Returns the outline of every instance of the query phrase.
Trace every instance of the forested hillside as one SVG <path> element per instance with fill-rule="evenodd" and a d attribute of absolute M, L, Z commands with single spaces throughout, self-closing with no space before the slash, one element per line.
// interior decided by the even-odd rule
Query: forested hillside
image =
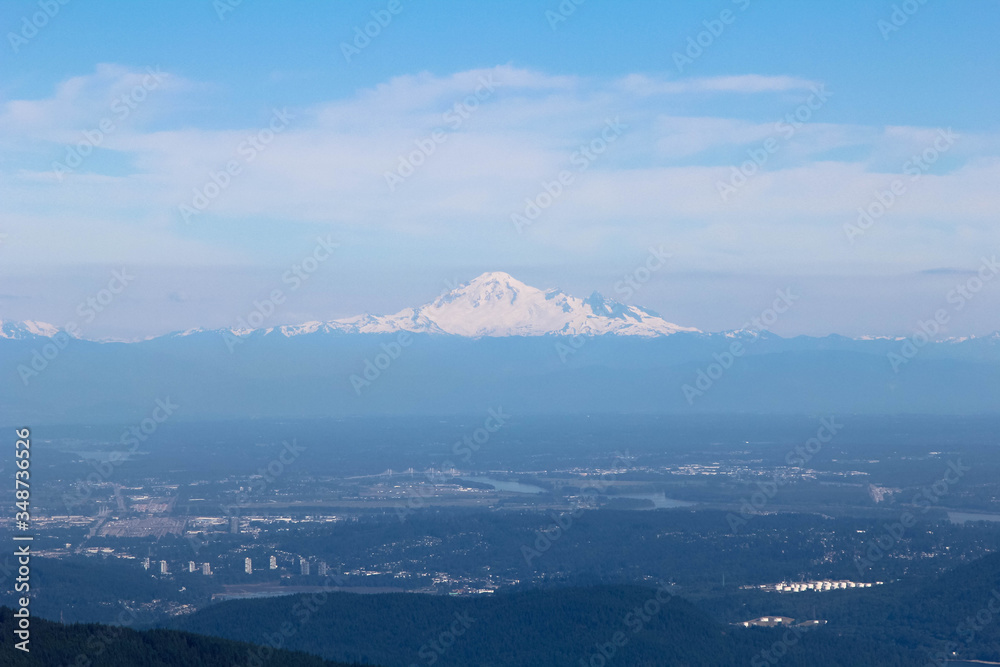
<path fill-rule="evenodd" d="M 822 627 L 814 630 L 749 629 L 717 623 L 685 600 L 652 589 L 634 586 L 599 586 L 584 588 L 547 589 L 491 596 L 455 597 L 404 594 L 372 595 L 330 594 L 311 614 L 308 631 L 295 634 L 287 646 L 315 653 L 331 659 L 369 661 L 390 667 L 411 665 L 525 667 L 591 664 L 613 663 L 633 667 L 763 665 L 775 649 L 782 654 L 781 664 L 790 667 L 816 667 L 855 666 L 884 667 L 922 664 L 916 656 L 899 647 L 864 639 L 840 637 L 837 630 Z M 245 641 L 269 632 L 308 601 L 303 596 L 224 602 L 177 621 L 176 627 Z"/>
<path fill-rule="evenodd" d="M 31 618 L 29 653 L 14 648 L 15 618 L 11 609 L 3 606 L 0 610 L 0 631 L 4 640 L 0 644 L 0 666 L 24 666 L 55 667 L 63 665 L 75 667 L 93 666 L 110 667 L 217 667 L 221 665 L 245 665 L 265 663 L 275 667 L 349 667 L 340 663 L 329 662 L 315 656 L 171 630 L 152 630 L 140 632 L 126 628 L 92 624 L 78 624 L 66 625 L 37 618 Z"/>

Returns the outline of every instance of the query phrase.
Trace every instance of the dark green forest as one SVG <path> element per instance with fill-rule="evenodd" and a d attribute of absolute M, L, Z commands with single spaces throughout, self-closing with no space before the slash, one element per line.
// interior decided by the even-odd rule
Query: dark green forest
<path fill-rule="evenodd" d="M 15 624 L 14 611 L 3 606 L 0 610 L 0 631 L 4 640 L 0 644 L 0 666 L 79 667 L 199 667 L 217 667 L 221 665 L 247 665 L 264 663 L 278 667 L 349 667 L 341 663 L 333 663 L 311 655 L 171 630 L 138 631 L 123 627 L 92 624 L 62 624 L 38 618 L 31 619 L 29 653 L 15 649 L 13 643 Z"/>

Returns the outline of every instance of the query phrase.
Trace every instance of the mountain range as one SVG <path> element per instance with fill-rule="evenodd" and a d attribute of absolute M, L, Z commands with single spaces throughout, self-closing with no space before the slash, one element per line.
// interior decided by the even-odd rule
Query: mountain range
<path fill-rule="evenodd" d="M 244 336 L 257 332 L 267 335 L 276 333 L 286 337 L 317 333 L 378 334 L 406 332 L 479 338 L 484 337 L 561 335 L 595 336 L 608 334 L 653 337 L 683 332 L 698 333 L 698 329 L 670 323 L 650 310 L 607 299 L 595 291 L 587 300 L 574 297 L 555 289 L 543 290 L 528 285 L 503 272 L 487 272 L 420 307 L 407 308 L 388 316 L 366 314 L 332 321 L 316 321 L 273 327 L 253 326 L 253 319 L 265 320 L 265 314 L 252 315 L 228 330 L 214 330 Z M 0 339 L 25 339 L 33 336 L 54 337 L 60 329 L 50 324 L 34 321 L 0 321 Z M 169 335 L 182 336 L 204 333 L 206 329 L 193 329 Z"/>
<path fill-rule="evenodd" d="M 242 318 L 237 326 L 226 329 L 192 329 L 167 335 L 184 336 L 209 332 L 228 333 L 237 336 L 277 334 L 286 337 L 319 333 L 364 334 L 382 334 L 403 332 L 459 336 L 471 338 L 523 336 L 594 336 L 611 335 L 653 337 L 684 333 L 703 334 L 699 329 L 671 323 L 649 309 L 608 299 L 596 291 L 584 300 L 555 289 L 543 290 L 530 286 L 503 272 L 487 272 L 422 306 L 407 308 L 388 316 L 366 314 L 326 321 L 315 321 L 273 327 L 255 326 Z M 46 322 L 0 320 L 0 339 L 21 339 L 57 336 L 59 328 Z M 902 337 L 881 336 L 864 336 L 856 340 L 906 340 Z M 938 341 L 952 343 L 965 342 L 976 337 L 956 337 Z M 762 333 L 749 330 L 722 332 L 727 335 Z M 266 320 L 266 314 L 260 314 L 259 319 Z M 991 337 L 1000 337 L 1000 331 Z"/>
<path fill-rule="evenodd" d="M 0 407 L 8 414 L 38 421 L 140 421 L 157 401 L 169 397 L 183 406 L 176 414 L 182 419 L 476 413 L 497 405 L 527 413 L 641 412 L 646 413 L 725 412 L 794 413 L 995 413 L 1000 411 L 1000 335 L 933 341 L 923 338 L 808 336 L 784 338 L 760 329 L 709 333 L 672 323 L 648 309 L 612 301 L 596 293 L 583 300 L 556 290 L 540 291 L 498 271 L 484 274 L 422 306 L 385 316 L 369 315 L 283 326 L 254 326 L 255 318 L 228 329 L 195 329 L 128 343 L 79 339 L 42 322 L 0 322 L 0 370 L 9 380 L 0 385 Z"/>

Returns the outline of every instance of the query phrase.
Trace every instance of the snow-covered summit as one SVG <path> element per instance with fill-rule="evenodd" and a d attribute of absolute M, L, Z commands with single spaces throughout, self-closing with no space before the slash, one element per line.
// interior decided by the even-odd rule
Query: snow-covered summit
<path fill-rule="evenodd" d="M 653 312 L 607 299 L 596 293 L 587 299 L 576 298 L 557 290 L 542 290 L 528 285 L 503 272 L 488 272 L 440 296 L 433 301 L 417 308 L 408 308 L 389 316 L 365 315 L 323 323 L 314 322 L 303 325 L 278 328 L 285 336 L 322 330 L 355 333 L 388 333 L 400 331 L 446 334 L 477 338 L 483 337 L 562 335 L 600 335 L 605 334 L 651 336 L 667 335 L 679 332 L 698 332 L 695 328 L 684 327 L 668 322 Z"/>

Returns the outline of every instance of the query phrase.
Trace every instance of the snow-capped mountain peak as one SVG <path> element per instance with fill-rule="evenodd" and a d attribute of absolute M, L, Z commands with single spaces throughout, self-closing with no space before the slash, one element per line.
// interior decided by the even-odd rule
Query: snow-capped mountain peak
<path fill-rule="evenodd" d="M 557 290 L 542 290 L 528 285 L 503 272 L 488 272 L 440 296 L 433 301 L 417 308 L 409 308 L 387 317 L 367 315 L 330 322 L 326 326 L 357 333 L 383 333 L 397 331 L 448 334 L 476 338 L 485 337 L 560 335 L 597 335 L 608 334 L 650 336 L 666 335 L 683 331 L 698 332 L 692 328 L 679 326 L 666 321 L 653 312 L 607 299 L 596 293 L 584 301 Z"/>
<path fill-rule="evenodd" d="M 594 336 L 607 334 L 651 337 L 683 332 L 701 333 L 697 329 L 672 324 L 650 310 L 607 299 L 596 292 L 586 299 L 579 299 L 555 289 L 543 290 L 528 285 L 503 272 L 487 272 L 439 296 L 429 303 L 385 316 L 367 314 L 329 321 L 311 321 L 296 325 L 285 325 L 259 330 L 263 334 L 276 334 L 286 337 L 317 333 L 378 334 L 405 332 L 451 335 L 474 338 L 515 336 L 574 335 Z M 241 337 L 253 334 L 256 330 L 242 326 L 227 331 Z M 203 330 L 191 330 L 175 335 L 186 336 Z"/>

